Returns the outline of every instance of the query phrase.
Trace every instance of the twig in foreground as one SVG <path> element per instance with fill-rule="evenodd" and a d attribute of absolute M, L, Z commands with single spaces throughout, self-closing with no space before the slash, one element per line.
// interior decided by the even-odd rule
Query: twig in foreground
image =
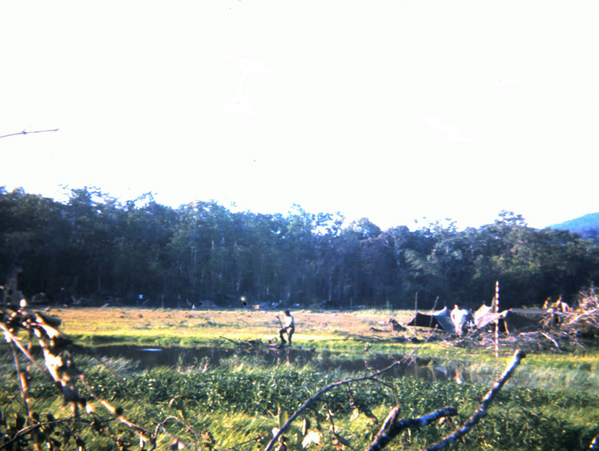
<path fill-rule="evenodd" d="M 5 449 L 3 448 L 12 449 L 13 444 L 26 435 L 38 430 L 41 428 L 49 426 L 72 421 L 72 418 L 65 418 L 63 419 L 55 420 L 46 422 L 42 422 L 31 425 L 24 428 L 20 430 L 9 440 L 1 444 L 0 445 L 0 449 Z"/>
<path fill-rule="evenodd" d="M 4 135 L 0 135 L 0 138 L 4 138 L 14 136 L 20 135 L 24 135 L 37 133 L 52 132 L 60 130 L 57 128 L 55 129 L 38 130 L 32 131 L 28 131 L 24 130 L 20 132 L 13 133 Z"/>
<path fill-rule="evenodd" d="M 389 414 L 374 440 L 367 451 L 379 451 L 385 447 L 390 441 L 406 428 L 419 428 L 427 425 L 440 418 L 457 415 L 457 409 L 454 407 L 446 407 L 421 417 L 413 419 L 399 419 L 400 406 L 396 406 Z M 502 387 L 525 355 L 521 350 L 516 350 L 514 356 L 504 372 L 498 379 L 483 399 L 479 408 L 468 420 L 462 427 L 440 441 L 425 449 L 425 451 L 441 450 L 453 443 L 466 434 L 487 414 L 487 410 L 496 395 L 498 394 Z"/>
<path fill-rule="evenodd" d="M 432 422 L 444 417 L 454 416 L 458 413 L 456 408 L 451 406 L 445 407 L 436 411 L 418 418 L 410 419 L 399 419 L 400 406 L 395 406 L 385 420 L 382 426 L 367 451 L 379 451 L 385 447 L 396 436 L 405 429 L 412 428 L 420 428 L 426 426 Z"/>
<path fill-rule="evenodd" d="M 412 352 L 399 361 L 397 361 L 384 369 L 369 375 L 351 379 L 336 382 L 329 385 L 321 390 L 315 395 L 306 401 L 296 412 L 292 414 L 282 427 L 277 432 L 267 445 L 264 451 L 270 451 L 274 445 L 284 432 L 288 429 L 292 422 L 320 396 L 333 388 L 350 383 L 373 379 L 397 366 L 403 364 L 411 358 L 415 351 Z"/>
<path fill-rule="evenodd" d="M 425 449 L 425 451 L 434 451 L 444 449 L 449 445 L 454 443 L 460 438 L 467 434 L 481 419 L 487 415 L 487 410 L 495 397 L 512 374 L 515 369 L 520 363 L 521 359 L 525 357 L 525 353 L 520 350 L 516 350 L 512 359 L 502 374 L 484 397 L 479 408 L 475 412 L 464 424 L 464 425 L 440 441 Z"/>

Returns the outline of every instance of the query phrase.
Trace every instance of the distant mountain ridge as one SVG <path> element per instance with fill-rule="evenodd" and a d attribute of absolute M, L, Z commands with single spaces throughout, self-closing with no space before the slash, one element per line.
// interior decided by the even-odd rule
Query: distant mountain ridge
<path fill-rule="evenodd" d="M 557 224 L 549 226 L 549 228 L 553 229 L 564 230 L 568 230 L 574 232 L 582 232 L 586 230 L 593 229 L 599 229 L 599 212 L 595 213 L 592 213 L 573 219 Z"/>

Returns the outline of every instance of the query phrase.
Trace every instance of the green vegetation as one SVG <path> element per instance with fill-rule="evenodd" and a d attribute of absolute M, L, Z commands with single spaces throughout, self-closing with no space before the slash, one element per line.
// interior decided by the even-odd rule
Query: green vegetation
<path fill-rule="evenodd" d="M 213 202 L 198 202 L 173 209 L 159 205 L 149 196 L 122 205 L 94 190 L 73 190 L 66 205 L 19 191 L 0 190 L 0 274 L 8 274 L 0 325 L 9 342 L 0 362 L 0 449 L 133 449 L 156 442 L 159 449 L 188 447 L 226 451 L 263 450 L 273 431 L 304 402 L 328 384 L 353 376 L 340 370 L 320 370 L 316 361 L 305 366 L 284 363 L 273 367 L 238 355 L 213 368 L 205 360 L 192 366 L 138 371 L 130 361 L 110 361 L 104 366 L 77 353 L 70 341 L 92 347 L 103 344 L 130 343 L 158 346 L 194 346 L 267 347 L 281 326 L 276 311 L 264 311 L 265 303 L 277 302 L 280 308 L 293 306 L 297 327 L 293 346 L 322 355 L 335 352 L 354 358 L 367 355 L 404 355 L 413 352 L 432 366 L 458 364 L 468 378 L 428 380 L 387 375 L 327 391 L 301 415 L 311 426 L 294 423 L 277 450 L 300 449 L 306 437 L 319 438 L 309 449 L 365 449 L 394 405 L 400 404 L 403 418 L 418 417 L 452 404 L 459 415 L 447 422 L 405 431 L 392 442 L 391 449 L 421 449 L 453 431 L 473 413 L 519 343 L 505 339 L 499 360 L 482 340 L 458 347 L 439 332 L 413 329 L 399 333 L 389 331 L 390 316 L 405 324 L 417 300 L 420 310 L 457 302 L 477 306 L 493 297 L 495 280 L 501 280 L 501 307 L 541 305 L 548 297 L 570 300 L 589 285 L 597 306 L 592 282 L 599 276 L 599 244 L 567 231 L 530 229 L 521 217 L 504 211 L 493 225 L 459 231 L 453 223 L 425 225 L 414 231 L 402 226 L 383 231 L 366 219 L 345 226 L 340 215 L 310 214 L 299 208 L 285 216 L 232 212 Z M 489 414 L 459 443 L 459 449 L 581 449 L 586 449 L 599 432 L 599 351 L 579 343 L 597 336 L 599 318 L 594 307 L 561 317 L 568 325 L 543 336 L 551 348 L 532 341 L 532 349 L 489 409 Z M 46 352 L 36 365 L 23 357 L 28 343 L 40 344 Z M 18 304 L 22 297 L 51 306 L 46 314 Z M 569 339 L 566 347 L 559 344 L 560 334 Z M 60 330 L 49 314 L 62 319 Z M 74 305 L 104 307 L 74 309 Z M 31 299 L 37 291 L 47 295 Z"/>
<path fill-rule="evenodd" d="M 215 440 L 214 449 L 222 450 L 250 441 L 237 449 L 262 449 L 281 415 L 290 414 L 321 388 L 332 382 L 348 378 L 349 374 L 338 372 L 320 374 L 309 367 L 281 366 L 270 368 L 234 359 L 220 368 L 179 372 L 174 369 L 162 369 L 129 374 L 123 380 L 91 361 L 80 361 L 80 368 L 85 372 L 88 385 L 95 395 L 121 408 L 128 419 L 149 428 L 170 416 L 177 418 L 198 433 L 209 431 Z M 599 430 L 599 398 L 576 390 L 551 390 L 535 388 L 520 388 L 511 383 L 501 394 L 482 423 L 467 436 L 458 449 L 494 449 L 511 450 L 534 449 L 585 449 Z M 355 449 L 365 449 L 392 406 L 400 403 L 404 417 L 420 416 L 448 405 L 458 406 L 459 415 L 453 422 L 461 425 L 477 407 L 490 384 L 424 381 L 419 379 L 385 377 L 382 383 L 372 382 L 357 384 L 327 393 L 305 415 L 325 443 L 331 441 L 330 430 L 333 424 L 340 435 Z M 428 426 L 422 430 L 406 431 L 389 449 L 419 449 L 438 440 L 454 429 L 452 424 Z M 30 394 L 36 400 L 35 407 L 44 417 L 50 414 L 59 418 L 63 410 L 60 395 L 37 375 Z M 2 377 L 0 392 L 4 393 L 3 408 L 9 425 L 15 413 L 26 414 L 18 401 L 18 388 L 15 378 Z M 97 409 L 96 413 L 82 416 L 111 427 L 113 434 L 135 444 L 135 438 L 129 429 L 110 420 L 111 416 Z M 79 438 L 88 444 L 88 449 L 112 449 L 113 443 L 108 435 L 84 429 Z M 299 422 L 287 434 L 289 448 L 300 449 L 302 438 Z M 187 442 L 194 442 L 194 436 L 180 424 L 170 424 L 169 432 Z M 173 440 L 163 434 L 158 442 L 165 446 Z"/>
<path fill-rule="evenodd" d="M 15 363 L 10 352 L 4 352 L 0 365 L 0 434 L 6 434 L 0 446 L 29 422 L 40 421 L 46 425 L 39 432 L 59 449 L 75 449 L 83 443 L 88 450 L 139 449 L 139 439 L 129 422 L 147 431 L 156 432 L 158 449 L 164 449 L 178 440 L 190 449 L 236 450 L 263 450 L 275 429 L 312 396 L 331 383 L 367 373 L 350 373 L 337 369 L 320 371 L 317 357 L 305 365 L 283 363 L 272 367 L 242 352 L 213 367 L 206 361 L 198 361 L 193 366 L 139 371 L 133 363 L 122 359 L 99 363 L 74 349 L 75 363 L 84 378 L 77 383 L 80 396 L 88 400 L 77 427 L 69 420 L 71 413 L 62 395 L 35 366 L 25 370 L 30 363 L 20 354 L 20 371 L 27 376 L 27 404 L 22 401 L 19 380 L 15 375 Z M 341 349 L 340 358 L 414 351 L 418 356 L 436 359 L 428 365 L 452 365 L 458 359 L 463 372 L 472 375 L 466 379 L 429 380 L 395 376 L 392 371 L 376 379 L 334 388 L 317 399 L 285 433 L 287 449 L 301 449 L 307 434 L 302 433 L 302 422 L 307 419 L 312 436 L 319 438 L 320 444 L 313 443 L 308 449 L 366 449 L 391 409 L 400 404 L 402 418 L 416 418 L 451 404 L 458 409 L 458 416 L 442 424 L 433 424 L 420 429 L 409 429 L 394 439 L 388 449 L 420 449 L 441 439 L 463 423 L 477 409 L 484 395 L 505 367 L 510 350 L 505 349 L 498 361 L 485 349 L 447 347 L 440 343 L 392 343 L 400 334 L 383 334 L 368 329 L 393 313 L 381 311 L 330 314 L 301 311 L 297 313 L 299 339 L 294 346 L 313 349 L 316 356 Z M 494 449 L 511 450 L 534 449 L 586 450 L 599 431 L 599 357 L 595 349 L 573 354 L 531 354 L 525 358 L 489 409 L 488 415 L 459 443 L 458 450 Z M 117 334 L 129 327 L 132 332 L 123 339 L 134 344 L 142 337 L 156 344 L 163 335 L 188 337 L 187 343 L 210 342 L 233 346 L 258 338 L 257 346 L 266 346 L 266 340 L 276 335 L 276 312 L 197 311 L 106 309 L 64 309 L 55 314 L 65 320 L 61 330 L 71 334 L 86 328 L 91 341 L 104 324 Z M 22 326 L 41 330 L 45 322 L 27 323 L 29 313 L 23 312 Z M 17 449 L 33 449 L 33 435 L 20 442 Z M 349 337 L 338 325 L 350 324 L 355 333 Z M 149 329 L 131 327 L 142 322 L 150 323 Z M 415 329 L 414 333 L 424 338 L 429 332 Z M 302 332 L 301 323 L 309 320 L 311 326 Z M 393 312 L 399 319 L 409 312 Z M 364 337 L 372 347 L 364 350 Z M 209 320 L 214 328 L 201 326 Z M 24 345 L 31 338 L 22 334 Z M 50 419 L 63 419 L 52 425 Z"/>
<path fill-rule="evenodd" d="M 66 204 L 17 191 L 9 192 L 0 188 L 0 278 L 18 267 L 22 271 L 18 287 L 28 297 L 43 291 L 55 304 L 142 305 L 157 307 L 188 307 L 209 301 L 220 307 L 238 307 L 243 296 L 249 305 L 283 301 L 288 307 L 298 303 L 304 308 L 348 308 L 362 306 L 412 309 L 417 298 L 420 309 L 431 309 L 439 297 L 437 307 L 459 303 L 475 307 L 493 298 L 495 280 L 501 280 L 502 307 L 540 306 L 548 298 L 561 296 L 568 302 L 599 277 L 599 244 L 567 231 L 529 228 L 519 215 L 502 211 L 494 224 L 459 231 L 452 222 L 424 224 L 414 231 L 400 225 L 384 231 L 365 218 L 347 225 L 340 215 L 325 213 L 311 214 L 298 207 L 287 214 L 234 213 L 213 202 L 197 202 L 174 209 L 157 204 L 150 195 L 122 204 L 94 190 L 73 190 Z"/>
<path fill-rule="evenodd" d="M 260 340 L 265 341 L 278 337 L 278 331 L 281 326 L 278 318 L 283 314 L 277 311 L 243 310 L 186 310 L 119 308 L 108 307 L 77 309 L 68 308 L 52 309 L 51 313 L 60 317 L 63 322 L 62 329 L 69 336 L 85 343 L 98 344 L 136 343 L 141 344 L 169 346 L 188 346 L 213 344 L 225 337 L 232 340 Z M 313 342 L 318 342 L 319 347 L 334 349 L 356 347 L 349 339 L 348 330 L 353 334 L 369 334 L 373 325 L 385 329 L 382 335 L 387 335 L 389 317 L 393 316 L 404 322 L 410 317 L 411 313 L 407 311 L 379 311 L 369 310 L 356 312 L 338 313 L 313 312 L 308 310 L 294 310 L 293 314 L 298 327 L 293 339 L 300 345 L 308 346 Z"/>

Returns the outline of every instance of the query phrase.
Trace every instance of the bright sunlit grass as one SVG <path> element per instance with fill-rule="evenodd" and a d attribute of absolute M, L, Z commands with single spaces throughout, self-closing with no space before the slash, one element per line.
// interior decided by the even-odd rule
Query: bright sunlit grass
<path fill-rule="evenodd" d="M 67 334 L 87 341 L 93 337 L 98 342 L 128 341 L 150 343 L 175 343 L 182 340 L 192 344 L 206 343 L 224 337 L 234 340 L 277 339 L 283 313 L 274 311 L 238 310 L 200 311 L 180 310 L 117 308 L 88 308 L 84 309 L 58 309 L 50 312 L 63 320 L 63 331 Z M 362 335 L 373 334 L 370 328 L 376 328 L 389 336 L 390 327 L 388 321 L 391 316 L 405 323 L 410 317 L 410 313 L 401 311 L 393 312 L 372 310 L 348 313 L 324 313 L 301 310 L 293 312 L 296 323 L 295 343 L 329 342 L 346 340 L 347 334 Z"/>
<path fill-rule="evenodd" d="M 86 344 L 121 343 L 168 346 L 232 345 L 236 342 L 257 341 L 264 343 L 277 342 L 282 314 L 277 311 L 237 310 L 179 310 L 119 308 L 56 309 L 50 313 L 62 319 L 64 332 Z M 472 349 L 447 346 L 442 343 L 428 343 L 424 341 L 430 332 L 426 329 L 412 328 L 411 332 L 391 333 L 388 321 L 392 316 L 403 323 L 408 322 L 413 312 L 407 311 L 367 310 L 351 312 L 318 312 L 306 310 L 293 311 L 296 323 L 294 346 L 298 348 L 354 352 L 363 352 L 366 343 L 371 352 L 405 354 L 415 351 L 419 356 L 458 360 L 471 366 L 473 371 L 483 377 L 496 377 L 512 354 L 513 349 L 501 349 L 501 359 L 496 359 L 492 350 L 480 348 Z M 523 370 L 515 376 L 520 386 L 562 390 L 572 388 L 581 388 L 594 393 L 599 391 L 599 353 L 595 350 L 577 354 L 528 354 L 522 365 Z M 408 337 L 417 336 L 422 342 L 418 344 L 392 342 L 389 338 L 403 336 Z"/>
<path fill-rule="evenodd" d="M 390 316 L 405 324 L 413 313 L 374 310 L 344 313 L 293 311 L 297 325 L 293 347 L 315 350 L 314 358 L 304 366 L 292 364 L 270 366 L 238 353 L 214 367 L 200 365 L 139 371 L 134 363 L 123 359 L 107 361 L 111 371 L 86 356 L 77 361 L 93 391 L 123 408 L 126 416 L 136 422 L 154 424 L 169 416 L 186 421 L 200 434 L 209 431 L 217 442 L 217 448 L 262 449 L 283 417 L 290 414 L 311 396 L 330 383 L 355 376 L 335 365 L 319 367 L 319 363 L 332 354 L 338 359 L 359 358 L 367 354 L 404 355 L 413 351 L 427 362 L 432 378 L 393 377 L 385 379 L 385 384 L 367 383 L 332 392 L 306 414 L 326 432 L 332 427 L 327 417 L 329 407 L 335 412 L 334 424 L 356 449 L 365 449 L 378 428 L 362 409 L 356 417 L 349 402 L 350 396 L 363 406 L 368 406 L 380 422 L 394 405 L 401 404 L 403 416 L 414 417 L 449 404 L 458 406 L 462 423 L 474 411 L 486 391 L 504 369 L 514 350 L 504 348 L 497 360 L 492 349 L 455 347 L 448 342 L 424 342 L 430 331 L 416 328 L 409 332 L 392 332 L 388 323 Z M 595 433 L 594 425 L 599 424 L 599 368 L 596 350 L 577 354 L 530 353 L 511 378 L 485 420 L 459 448 L 468 449 L 557 449 L 586 449 Z M 258 339 L 264 344 L 278 337 L 280 311 L 207 311 L 100 308 L 95 309 L 57 309 L 49 313 L 63 320 L 63 331 L 82 344 L 119 343 L 190 347 L 207 344 L 227 346 Z M 67 414 L 54 388 L 36 374 L 32 393 L 38 411 L 63 417 Z M 14 410 L 22 410 L 11 361 L 7 358 L 0 363 L 6 377 L 0 380 L 0 401 Z M 407 433 L 397 439 L 396 446 L 406 449 L 420 449 L 450 431 L 439 426 Z M 437 380 L 435 371 L 445 365 L 447 369 L 459 366 L 466 380 Z M 301 421 L 297 421 L 288 432 L 289 444 L 301 449 Z M 190 439 L 189 430 L 173 421 L 167 425 L 171 432 Z M 95 446 L 105 442 L 108 447 L 110 440 L 85 433 L 84 438 Z M 416 336 L 420 343 L 394 342 L 393 338 Z M 166 449 L 172 439 L 161 434 L 158 446 Z M 578 440 L 577 448 L 568 447 L 572 438 Z M 323 434 L 322 439 L 329 444 L 332 436 Z"/>

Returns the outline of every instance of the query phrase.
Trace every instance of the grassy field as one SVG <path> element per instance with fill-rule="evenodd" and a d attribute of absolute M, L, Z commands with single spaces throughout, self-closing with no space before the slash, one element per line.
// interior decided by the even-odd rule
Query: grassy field
<path fill-rule="evenodd" d="M 207 343 L 222 336 L 237 340 L 260 339 L 265 340 L 276 337 L 281 326 L 282 312 L 253 310 L 180 310 L 104 308 L 89 308 L 87 309 L 57 309 L 49 312 L 63 320 L 63 331 L 72 336 L 85 340 L 92 338 L 99 340 L 178 345 Z M 346 341 L 347 334 L 366 335 L 373 335 L 371 328 L 380 329 L 382 334 L 389 334 L 390 328 L 388 321 L 390 317 L 394 317 L 400 322 L 407 322 L 411 315 L 409 311 L 366 311 L 337 313 L 331 312 L 323 313 L 301 310 L 293 312 L 296 324 L 296 331 L 294 338 L 299 345 L 308 345 L 313 342 L 324 344 L 331 342 Z"/>
<path fill-rule="evenodd" d="M 241 310 L 183 310 L 116 308 L 86 308 L 82 309 L 55 309 L 49 312 L 63 321 L 61 330 L 79 342 L 85 344 L 138 344 L 158 346 L 188 346 L 211 345 L 217 342 L 221 343 L 223 338 L 235 341 L 259 340 L 265 342 L 277 339 L 283 314 L 277 311 Z M 365 310 L 349 312 L 317 312 L 306 310 L 293 311 L 296 324 L 294 347 L 338 350 L 363 351 L 366 342 L 372 352 L 385 352 L 408 353 L 416 350 L 419 355 L 426 357 L 460 358 L 474 361 L 480 364 L 495 365 L 494 348 L 473 348 L 451 347 L 451 340 L 431 343 L 425 342 L 431 335 L 446 340 L 447 334 L 424 328 L 410 328 L 406 331 L 392 332 L 388 320 L 394 318 L 405 325 L 413 316 L 413 312 L 406 310 Z M 574 353 L 530 353 L 526 360 L 526 366 L 547 370 L 565 371 L 581 369 L 599 377 L 599 352 L 595 349 Z M 500 348 L 501 365 L 513 354 L 515 346 Z M 419 339 L 420 344 L 400 343 L 400 337 Z"/>
<path fill-rule="evenodd" d="M 182 310 L 103 308 L 58 309 L 49 312 L 63 320 L 62 330 L 78 342 L 89 345 L 112 344 L 139 344 L 151 346 L 193 346 L 230 345 L 234 342 L 277 340 L 283 312 L 251 310 Z M 401 323 L 407 323 L 413 315 L 412 311 L 365 310 L 350 312 L 318 312 L 300 310 L 293 312 L 296 323 L 294 347 L 304 349 L 332 350 L 361 353 L 367 345 L 370 353 L 382 353 L 407 354 L 414 351 L 418 356 L 440 358 L 469 362 L 473 371 L 485 374 L 498 374 L 515 350 L 514 346 L 500 348 L 501 359 L 495 359 L 494 348 L 466 348 L 450 346 L 452 340 L 425 342 L 431 336 L 431 329 L 414 328 L 401 332 L 392 332 L 388 320 L 393 317 Z M 595 349 L 571 354 L 529 353 L 514 378 L 522 386 L 562 390 L 577 387 L 593 394 L 599 394 L 599 352 Z M 418 339 L 420 344 L 398 342 L 401 337 Z M 434 331 L 432 335 L 443 339 L 447 338 L 446 333 Z"/>
<path fill-rule="evenodd" d="M 214 368 L 200 362 L 189 368 L 167 368 L 139 371 L 128 361 L 106 361 L 107 367 L 83 357 L 77 359 L 79 368 L 84 372 L 88 386 L 80 388 L 89 398 L 102 399 L 124 410 L 127 419 L 148 429 L 159 431 L 159 449 L 166 449 L 176 436 L 203 449 L 250 451 L 263 449 L 274 428 L 325 385 L 357 375 L 334 369 L 323 373 L 311 365 L 300 366 L 285 364 L 269 368 L 240 354 Z M 404 324 L 413 314 L 408 311 L 315 312 L 302 310 L 293 312 L 296 322 L 293 348 L 314 349 L 318 352 L 335 351 L 357 355 L 415 352 L 418 356 L 461 361 L 469 370 L 485 376 L 475 382 L 389 377 L 332 390 L 305 412 L 287 434 L 286 449 L 303 449 L 302 420 L 309 420 L 314 437 L 319 437 L 320 443 L 310 445 L 308 449 L 366 449 L 391 407 L 400 403 L 404 417 L 417 417 L 448 405 L 457 406 L 459 413 L 453 424 L 437 425 L 404 432 L 387 449 L 421 449 L 449 433 L 472 414 L 495 379 L 502 371 L 514 349 L 502 349 L 502 357 L 496 360 L 491 349 L 453 347 L 450 340 L 423 343 L 430 332 L 426 328 L 392 333 L 388 321 L 392 316 Z M 454 449 L 549 450 L 555 449 L 584 450 L 599 430 L 599 370 L 596 350 L 563 355 L 529 353 L 489 411 L 489 415 Z M 63 309 L 48 312 L 64 321 L 60 329 L 76 341 L 87 346 L 122 343 L 162 346 L 201 346 L 214 344 L 232 346 L 251 340 L 265 343 L 278 336 L 280 312 L 247 310 L 207 311 L 106 308 Z M 118 449 L 115 440 L 120 437 L 131 444 L 130 449 L 137 449 L 135 433 L 97 406 L 96 412 L 83 415 L 93 424 L 100 425 L 100 431 L 84 427 L 78 434 L 89 450 Z M 7 353 L 0 369 L 0 407 L 4 419 L 24 412 L 12 359 Z M 34 371 L 30 392 L 37 413 L 58 417 L 68 415 L 54 387 Z M 398 343 L 397 337 L 419 337 L 420 343 Z M 76 449 L 74 440 L 65 440 L 63 435 L 61 449 Z M 155 426 L 169 418 L 163 430 Z"/>

